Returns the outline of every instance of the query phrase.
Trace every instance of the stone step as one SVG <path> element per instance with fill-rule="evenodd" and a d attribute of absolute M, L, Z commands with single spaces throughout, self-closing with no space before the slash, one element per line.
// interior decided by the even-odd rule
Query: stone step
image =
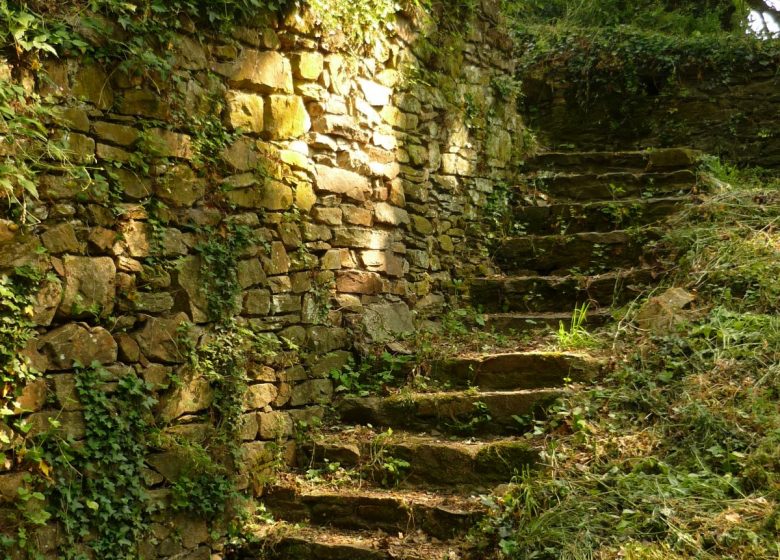
<path fill-rule="evenodd" d="M 410 465 L 403 469 L 399 477 L 403 486 L 419 484 L 438 486 L 466 485 L 481 487 L 492 484 L 505 482 L 538 462 L 538 451 L 529 445 L 528 440 L 516 438 L 449 440 L 431 436 L 415 435 L 404 432 L 376 432 L 365 428 L 336 433 L 326 433 L 316 441 L 303 443 L 299 447 L 300 467 L 309 468 L 338 463 L 341 468 L 357 469 L 367 477 L 383 477 L 382 463 L 389 458 L 405 461 Z"/>
<path fill-rule="evenodd" d="M 251 542 L 240 549 L 226 555 L 226 560 L 428 560 L 446 560 L 452 558 L 461 558 L 465 545 L 456 541 L 444 542 L 433 539 L 427 539 L 416 533 L 409 535 L 388 534 L 381 531 L 352 531 L 327 527 L 315 527 L 278 522 L 271 527 L 255 533 Z"/>
<path fill-rule="evenodd" d="M 454 357 L 434 364 L 431 373 L 431 377 L 454 387 L 477 387 L 483 390 L 512 390 L 545 388 L 562 386 L 567 379 L 581 381 L 593 378 L 599 373 L 602 365 L 600 361 L 586 354 L 569 352 L 553 352 L 533 351 L 524 352 Z"/>
<path fill-rule="evenodd" d="M 609 232 L 591 232 L 566 235 L 526 236 L 509 238 L 503 241 L 496 250 L 494 257 L 496 263 L 506 274 L 519 274 L 531 276 L 537 273 L 543 275 L 563 275 L 573 272 L 581 274 L 595 274 L 619 268 L 633 267 L 641 263 L 643 256 L 649 254 L 650 243 L 662 237 L 660 231 L 652 228 L 634 231 L 620 230 Z"/>
<path fill-rule="evenodd" d="M 596 310 L 626 303 L 641 294 L 647 285 L 657 280 L 657 272 L 649 268 L 636 268 L 590 276 L 523 276 L 473 279 L 470 285 L 471 304 L 488 313 L 495 312 L 555 312 L 567 314 L 570 320 L 574 307 L 588 303 L 590 309 Z"/>
<path fill-rule="evenodd" d="M 639 230 L 619 230 L 608 232 L 589 232 L 566 235 L 550 235 L 514 237 L 506 239 L 496 250 L 495 259 L 505 272 L 534 271 L 545 274 L 573 271 L 583 274 L 592 274 L 618 268 L 632 266 L 638 263 L 642 255 L 648 251 L 649 243 L 662 237 L 658 228 L 646 228 Z"/>
<path fill-rule="evenodd" d="M 516 223 L 528 234 L 541 235 L 561 233 L 607 232 L 627 226 L 645 226 L 659 223 L 693 201 L 691 196 L 643 199 L 634 198 L 612 201 L 603 201 L 583 203 L 555 203 L 547 205 L 529 206 L 516 207 L 513 212 Z"/>
<path fill-rule="evenodd" d="M 549 389 L 478 392 L 473 390 L 424 393 L 398 394 L 387 397 L 349 397 L 342 400 L 337 407 L 342 420 L 347 423 L 370 425 L 377 427 L 426 431 L 436 430 L 444 433 L 463 434 L 495 434 L 516 433 L 524 431 L 527 427 L 521 420 L 525 416 L 542 413 L 545 407 L 562 394 L 563 389 Z"/>
<path fill-rule="evenodd" d="M 687 194 L 695 190 L 697 185 L 697 174 L 689 170 L 680 170 L 664 173 L 632 173 L 628 172 L 596 173 L 583 173 L 569 174 L 565 173 L 541 174 L 532 179 L 538 189 L 557 198 L 579 201 L 587 200 L 591 201 L 600 200 L 605 201 L 632 198 L 653 198 L 666 196 Z"/>
<path fill-rule="evenodd" d="M 640 171 L 647 170 L 667 170 L 691 168 L 696 166 L 701 156 L 701 152 L 687 148 L 667 148 L 643 151 L 600 152 L 548 152 L 539 154 L 526 161 L 525 168 L 531 170 L 547 170 L 572 169 L 580 171 L 601 172 L 632 170 Z"/>
<path fill-rule="evenodd" d="M 440 491 L 403 490 L 397 489 L 387 490 L 366 486 L 360 489 L 353 486 L 336 488 L 315 485 L 283 484 L 269 487 L 263 497 L 263 502 L 270 513 L 276 518 L 289 522 L 308 522 L 314 525 L 327 526 L 355 530 L 379 530 L 391 533 L 421 531 L 430 536 L 439 539 L 448 539 L 465 532 L 480 518 L 485 510 L 476 497 Z"/>
<path fill-rule="evenodd" d="M 495 333 L 511 334 L 524 333 L 532 331 L 540 331 L 547 332 L 558 329 L 561 323 L 568 329 L 571 325 L 572 319 L 572 311 L 564 312 L 526 312 L 492 313 L 484 314 L 485 328 Z M 607 323 L 612 317 L 608 310 L 589 310 L 586 314 L 586 318 L 583 324 L 590 328 L 600 327 Z"/>

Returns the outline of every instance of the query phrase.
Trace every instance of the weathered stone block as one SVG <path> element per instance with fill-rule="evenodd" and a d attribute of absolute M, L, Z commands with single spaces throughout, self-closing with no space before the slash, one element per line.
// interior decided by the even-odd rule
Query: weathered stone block
<path fill-rule="evenodd" d="M 290 187 L 278 181 L 267 179 L 262 189 L 259 204 L 260 207 L 268 210 L 285 210 L 291 207 L 293 203 L 293 193 Z"/>
<path fill-rule="evenodd" d="M 207 68 L 207 59 L 205 51 L 202 45 L 195 39 L 186 35 L 177 35 L 172 38 L 171 43 L 174 56 L 174 65 L 189 70 L 203 70 Z"/>
<path fill-rule="evenodd" d="M 240 421 L 240 438 L 244 441 L 251 441 L 256 439 L 258 434 L 258 422 L 257 413 L 253 412 L 242 414 Z"/>
<path fill-rule="evenodd" d="M 156 156 L 163 157 L 168 157 L 190 160 L 194 155 L 192 143 L 192 138 L 188 135 L 161 128 L 149 129 L 151 149 Z"/>
<path fill-rule="evenodd" d="M 260 134 L 264 129 L 264 103 L 263 99 L 260 95 L 236 91 L 228 91 L 226 95 L 226 124 L 234 130 L 241 129 L 251 133 Z"/>
<path fill-rule="evenodd" d="M 280 294 L 272 296 L 271 311 L 275 314 L 293 313 L 301 310 L 301 296 L 293 294 Z"/>
<path fill-rule="evenodd" d="M 376 273 L 360 271 L 342 271 L 337 274 L 336 283 L 336 287 L 339 292 L 366 294 L 377 294 L 382 292 L 382 284 L 381 277 Z"/>
<path fill-rule="evenodd" d="M 237 277 L 239 284 L 242 288 L 246 288 L 264 283 L 266 279 L 266 276 L 261 263 L 256 257 L 252 259 L 249 259 L 238 261 L 237 266 Z"/>
<path fill-rule="evenodd" d="M 244 49 L 236 61 L 227 63 L 218 64 L 215 69 L 219 73 L 226 76 L 232 86 L 244 89 L 253 90 L 265 93 L 279 91 L 292 93 L 293 87 L 292 72 L 290 62 L 279 52 L 272 51 L 262 52 L 252 49 Z"/>
<path fill-rule="evenodd" d="M 370 184 L 367 178 L 363 176 L 353 172 L 321 165 L 316 165 L 316 172 L 317 177 L 316 184 L 317 190 L 339 194 L 343 194 L 350 198 L 361 202 L 366 200 L 367 194 L 370 194 Z"/>
<path fill-rule="evenodd" d="M 342 257 L 340 249 L 331 249 L 326 252 L 321 259 L 320 264 L 320 268 L 324 270 L 339 270 L 342 266 Z"/>
<path fill-rule="evenodd" d="M 52 412 L 45 411 L 31 414 L 26 419 L 32 427 L 26 435 L 33 437 L 48 431 L 52 428 L 51 420 L 57 420 L 60 425 L 56 432 L 64 438 L 70 438 L 75 440 L 79 440 L 84 438 L 86 434 L 86 427 L 83 414 L 79 411 L 74 411 Z"/>
<path fill-rule="evenodd" d="M 133 115 L 147 117 L 162 120 L 167 120 L 170 115 L 170 107 L 160 95 L 148 90 L 139 89 L 125 91 L 119 105 L 119 113 L 126 115 Z"/>
<path fill-rule="evenodd" d="M 98 108 L 102 110 L 109 109 L 113 104 L 115 98 L 106 73 L 98 64 L 90 64 L 80 67 L 75 76 L 72 90 L 74 96 L 81 98 L 93 104 Z"/>
<path fill-rule="evenodd" d="M 415 215 L 411 215 L 411 223 L 414 231 L 420 234 L 425 235 L 429 235 L 433 233 L 434 229 L 433 225 L 426 217 Z"/>
<path fill-rule="evenodd" d="M 94 361 L 104 364 L 115 362 L 117 358 L 117 345 L 113 338 L 108 331 L 100 327 L 88 328 L 79 324 L 71 323 L 48 332 L 38 340 L 37 349 L 48 358 L 51 368 L 57 370 L 71 369 L 76 362 L 87 366 Z"/>
<path fill-rule="evenodd" d="M 35 325 L 44 326 L 50 325 L 61 302 L 63 290 L 61 283 L 57 280 L 45 280 L 42 284 L 37 293 L 33 304 L 33 314 L 31 320 Z"/>
<path fill-rule="evenodd" d="M 251 410 L 264 408 L 269 405 L 276 399 L 278 391 L 276 385 L 269 383 L 262 383 L 260 384 L 250 385 L 247 389 L 244 399 L 243 410 Z"/>
<path fill-rule="evenodd" d="M 21 394 L 15 400 L 16 405 L 14 408 L 14 413 L 17 414 L 40 411 L 46 403 L 47 393 L 47 387 L 45 379 L 38 379 L 26 384 L 22 389 Z"/>
<path fill-rule="evenodd" d="M 377 222 L 381 223 L 385 223 L 393 225 L 397 225 L 409 223 L 409 216 L 406 210 L 396 207 L 384 202 L 379 202 L 375 207 L 374 211 Z"/>
<path fill-rule="evenodd" d="M 329 377 L 334 370 L 341 370 L 348 363 L 352 356 L 351 352 L 345 351 L 336 351 L 323 356 L 311 365 L 310 370 L 311 375 L 315 377 Z"/>
<path fill-rule="evenodd" d="M 292 406 L 299 406 L 307 404 L 321 404 L 331 402 L 333 395 L 333 383 L 328 379 L 317 379 L 296 384 L 293 388 L 289 404 Z"/>
<path fill-rule="evenodd" d="M 271 255 L 269 259 L 264 259 L 264 267 L 268 275 L 286 274 L 290 269 L 291 262 L 283 243 L 279 242 L 273 242 L 271 248 Z"/>
<path fill-rule="evenodd" d="M 164 176 L 163 176 L 155 186 L 155 194 L 162 200 L 170 205 L 178 207 L 189 207 L 193 205 L 205 195 L 206 187 L 206 181 L 202 178 L 198 177 L 192 169 L 186 165 L 176 165 Z"/>
<path fill-rule="evenodd" d="M 98 143 L 95 148 L 95 152 L 98 160 L 103 160 L 112 162 L 127 163 L 131 160 L 132 154 L 126 150 L 102 143 Z"/>
<path fill-rule="evenodd" d="M 390 247 L 392 240 L 390 233 L 386 231 L 355 227 L 342 227 L 334 229 L 335 237 L 333 244 L 336 246 L 343 247 L 373 249 L 385 249 Z"/>
<path fill-rule="evenodd" d="M 64 158 L 74 163 L 90 163 L 94 162 L 96 153 L 96 144 L 94 140 L 86 135 L 74 132 L 61 132 L 53 136 L 54 141 L 59 143 L 63 150 Z"/>
<path fill-rule="evenodd" d="M 139 133 L 135 128 L 129 126 L 100 121 L 93 124 L 94 131 L 99 140 L 121 145 L 122 146 L 130 146 L 138 139 Z"/>
<path fill-rule="evenodd" d="M 296 207 L 305 212 L 309 212 L 315 204 L 317 200 L 317 198 L 311 183 L 307 181 L 308 182 L 300 182 L 296 185 L 294 203 Z"/>
<path fill-rule="evenodd" d="M 373 106 L 384 106 L 389 104 L 392 93 L 392 89 L 372 81 L 360 78 L 358 81 L 360 87 L 368 103 Z"/>
<path fill-rule="evenodd" d="M 475 165 L 468 160 L 456 154 L 446 153 L 448 154 L 442 154 L 442 165 L 441 167 L 442 173 L 451 175 L 468 176 L 473 175 L 475 170 Z"/>
<path fill-rule="evenodd" d="M 316 81 L 322 73 L 324 65 L 324 57 L 318 52 L 313 51 L 309 52 L 303 52 L 293 55 L 292 60 L 292 64 L 295 77 L 306 80 Z"/>
<path fill-rule="evenodd" d="M 183 363 L 186 359 L 186 346 L 183 342 L 187 339 L 194 343 L 194 335 L 181 328 L 190 320 L 185 313 L 179 313 L 170 317 L 148 317 L 146 323 L 141 331 L 135 334 L 135 338 L 142 352 L 148 359 L 165 363 Z"/>
<path fill-rule="evenodd" d="M 273 139 L 290 139 L 299 137 L 309 131 L 311 127 L 311 120 L 300 96 L 271 95 L 268 99 L 265 110 L 265 129 Z"/>
<path fill-rule="evenodd" d="M 143 176 L 139 173 L 123 168 L 113 170 L 120 188 L 123 194 L 130 199 L 139 200 L 149 196 L 152 192 L 151 180 L 147 177 Z"/>
<path fill-rule="evenodd" d="M 330 225 L 342 225 L 342 209 L 337 207 L 315 207 L 312 213 L 312 217 L 318 222 Z"/>
<path fill-rule="evenodd" d="M 345 329 L 337 327 L 315 326 L 307 328 L 307 346 L 315 352 L 322 354 L 345 348 L 348 344 L 349 340 L 349 334 Z"/>
<path fill-rule="evenodd" d="M 53 254 L 59 254 L 68 252 L 73 253 L 78 253 L 80 245 L 76 236 L 75 230 L 71 224 L 67 223 L 61 223 L 48 228 L 41 236 L 41 241 L 48 251 Z"/>
<path fill-rule="evenodd" d="M 250 138 L 240 138 L 222 151 L 221 156 L 225 163 L 237 172 L 244 172 L 255 168 L 260 162 L 260 156 L 256 149 L 255 144 Z"/>
<path fill-rule="evenodd" d="M 187 256 L 180 261 L 177 267 L 176 280 L 179 286 L 183 291 L 186 298 L 186 304 L 192 321 L 196 323 L 208 322 L 208 302 L 203 287 L 203 280 L 201 276 L 201 260 L 199 256 Z"/>
<path fill-rule="evenodd" d="M 133 310 L 151 313 L 161 313 L 169 311 L 173 308 L 174 302 L 173 298 L 170 293 L 164 292 L 153 293 L 149 292 L 136 292 L 130 297 Z"/>
<path fill-rule="evenodd" d="M 245 292 L 244 297 L 243 312 L 249 315 L 266 315 L 270 312 L 271 304 L 271 295 L 270 290 L 258 289 Z"/>
<path fill-rule="evenodd" d="M 372 342 L 384 343 L 415 333 L 413 314 L 405 303 L 395 303 L 393 304 L 374 304 L 365 307 L 365 311 L 361 318 L 361 325 L 365 334 Z"/>
<path fill-rule="evenodd" d="M 54 386 L 54 391 L 57 403 L 65 411 L 79 410 L 83 408 L 79 400 L 76 388 L 75 374 L 59 374 L 51 376 Z"/>
<path fill-rule="evenodd" d="M 259 429 L 259 437 L 263 440 L 272 440 L 290 437 L 294 434 L 294 426 L 293 421 L 288 412 L 275 411 L 257 414 L 257 422 Z"/>
<path fill-rule="evenodd" d="M 62 315 L 71 317 L 108 316 L 112 312 L 114 305 L 116 268 L 112 259 L 108 257 L 87 257 L 65 256 L 63 260 L 64 276 L 64 292 L 59 311 Z"/>
<path fill-rule="evenodd" d="M 155 412 L 158 419 L 165 423 L 169 422 L 185 414 L 194 414 L 207 409 L 212 404 L 214 397 L 214 391 L 207 379 L 195 375 L 187 365 L 176 373 L 181 382 L 173 390 L 162 396 Z"/>

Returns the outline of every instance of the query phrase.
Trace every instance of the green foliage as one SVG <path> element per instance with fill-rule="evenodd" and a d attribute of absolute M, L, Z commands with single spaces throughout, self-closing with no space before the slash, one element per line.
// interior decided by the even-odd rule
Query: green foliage
<path fill-rule="evenodd" d="M 219 231 L 209 230 L 207 240 L 197 245 L 196 250 L 202 259 L 201 274 L 204 283 L 202 287 L 207 299 L 209 319 L 220 323 L 227 323 L 236 312 L 238 304 L 237 299 L 240 293 L 240 287 L 237 274 L 237 262 L 241 252 L 250 245 L 252 238 L 252 230 L 247 226 L 229 222 Z"/>
<path fill-rule="evenodd" d="M 478 432 L 492 421 L 492 416 L 486 404 L 481 401 L 475 401 L 471 413 L 464 417 L 443 422 L 448 432 L 464 435 L 472 435 Z"/>
<path fill-rule="evenodd" d="M 543 75 L 560 82 L 572 84 L 571 96 L 584 109 L 591 107 L 597 100 L 612 99 L 622 107 L 628 108 L 633 103 L 642 103 L 649 96 L 661 91 L 668 95 L 675 93 L 677 75 L 711 73 L 725 83 L 733 71 L 749 68 L 767 69 L 776 67 L 780 58 L 780 49 L 775 42 L 758 40 L 745 35 L 669 35 L 632 27 L 582 29 L 566 27 L 530 26 L 519 28 L 516 34 L 520 56 L 519 75 Z"/>
<path fill-rule="evenodd" d="M 520 204 L 517 198 L 518 190 L 503 182 L 496 182 L 488 196 L 482 214 L 486 223 L 487 237 L 489 242 L 498 243 L 507 237 L 524 233 L 524 227 L 518 220 L 514 219 L 513 209 Z"/>
<path fill-rule="evenodd" d="M 573 309 L 571 322 L 568 328 L 563 322 L 559 322 L 559 327 L 556 333 L 556 341 L 558 346 L 562 349 L 577 349 L 592 348 L 598 345 L 598 341 L 584 326 L 587 321 L 588 303 L 582 305 L 578 305 Z"/>
<path fill-rule="evenodd" d="M 0 138 L 0 200 L 4 199 L 10 210 L 19 210 L 21 223 L 26 221 L 26 196 L 37 198 L 38 194 L 35 182 L 35 164 L 40 158 L 40 154 L 36 154 L 32 147 L 46 145 L 47 131 L 42 119 L 44 111 L 35 99 L 27 97 L 23 88 L 0 77 L 0 130 L 3 134 Z"/>
<path fill-rule="evenodd" d="M 0 417 L 8 417 L 11 413 L 11 403 L 25 384 L 37 378 L 38 373 L 31 369 L 20 352 L 31 338 L 36 334 L 30 319 L 32 312 L 33 297 L 41 280 L 40 275 L 30 268 L 18 268 L 13 276 L 0 275 L 0 382 L 2 386 L 0 402 Z"/>
<path fill-rule="evenodd" d="M 776 279 L 780 277 L 780 249 L 774 224 L 780 216 L 780 200 L 777 180 L 762 179 L 761 173 L 741 172 L 720 162 L 709 160 L 708 169 L 721 181 L 730 181 L 742 186 L 736 188 L 724 183 L 724 189 L 703 204 L 692 208 L 680 216 L 668 239 L 668 244 L 678 252 L 680 264 L 680 280 L 689 279 L 693 289 L 738 311 L 746 310 L 770 313 L 780 311 L 780 287 Z"/>
<path fill-rule="evenodd" d="M 190 443 L 174 442 L 168 444 L 183 453 L 185 464 L 181 476 L 172 486 L 172 506 L 174 510 L 184 510 L 210 519 L 225 512 L 229 501 L 237 497 L 234 475 L 242 459 L 240 443 L 243 424 L 243 404 L 247 389 L 248 371 L 251 364 L 260 363 L 274 354 L 277 349 L 277 341 L 266 334 L 258 333 L 231 321 L 217 325 L 204 338 L 197 348 L 191 345 L 188 349 L 188 357 L 195 374 L 208 380 L 214 391 L 214 398 L 209 411 L 216 431 L 206 447 Z"/>
<path fill-rule="evenodd" d="M 334 370 L 329 373 L 335 384 L 335 391 L 349 395 L 364 396 L 374 393 L 383 392 L 387 387 L 396 385 L 403 380 L 414 357 L 407 355 L 395 355 L 385 351 L 377 356 L 365 357 L 357 364 L 352 360 L 340 370 Z"/>
<path fill-rule="evenodd" d="M 505 10 L 518 21 L 532 23 L 551 23 L 582 27 L 614 27 L 622 25 L 630 25 L 638 28 L 684 35 L 695 33 L 718 33 L 725 30 L 744 29 L 748 12 L 748 5 L 743 0 L 706 0 L 698 2 L 681 2 L 674 0 L 636 0 L 632 2 L 621 0 L 505 0 Z"/>
<path fill-rule="evenodd" d="M 214 401 L 212 407 L 213 420 L 222 442 L 230 447 L 236 447 L 240 439 L 242 404 L 247 388 L 247 369 L 251 363 L 262 362 L 276 351 L 277 342 L 265 334 L 259 334 L 234 322 L 215 326 L 199 347 L 190 349 L 189 358 L 194 370 L 207 379 L 215 390 Z"/>
<path fill-rule="evenodd" d="M 184 463 L 181 474 L 171 487 L 171 508 L 175 511 L 185 511 L 206 519 L 210 520 L 225 512 L 228 502 L 238 496 L 233 481 L 224 465 L 214 461 L 206 449 L 198 445 L 188 444 L 180 449 L 186 451 L 182 458 Z"/>
<path fill-rule="evenodd" d="M 142 473 L 145 467 L 146 441 L 154 400 L 150 395 L 150 388 L 134 373 L 127 373 L 118 378 L 97 364 L 76 369 L 76 392 L 83 407 L 86 435 L 83 444 L 73 445 L 67 441 L 51 439 L 47 441 L 48 459 L 54 468 L 54 477 L 47 490 L 55 518 L 62 524 L 67 542 L 63 557 L 78 559 L 86 557 L 78 549 L 85 544 L 97 557 L 109 559 L 134 559 L 138 557 L 136 547 L 146 533 L 152 507 L 148 500 Z"/>
<path fill-rule="evenodd" d="M 353 45 L 360 46 L 370 43 L 378 34 L 383 31 L 397 10 L 397 2 L 393 0 L 368 0 L 361 2 L 346 2 L 339 0 L 309 0 L 308 2 L 316 15 L 322 19 L 325 29 L 341 29 Z"/>
<path fill-rule="evenodd" d="M 387 444 L 393 434 L 393 430 L 388 428 L 385 432 L 381 432 L 372 438 L 370 448 L 370 463 L 367 468 L 373 480 L 386 487 L 397 485 L 402 479 L 411 466 L 409 462 L 393 456 L 387 449 Z"/>

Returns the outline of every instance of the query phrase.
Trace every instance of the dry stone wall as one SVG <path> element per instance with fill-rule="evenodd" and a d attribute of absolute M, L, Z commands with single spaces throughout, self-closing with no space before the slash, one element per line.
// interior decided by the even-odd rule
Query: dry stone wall
<path fill-rule="evenodd" d="M 486 1 L 464 33 L 441 32 L 429 18 L 399 11 L 387 34 L 356 52 L 341 33 L 322 28 L 310 12 L 297 12 L 261 26 L 237 28 L 224 38 L 189 27 L 166 46 L 173 72 L 132 73 L 123 66 L 76 58 L 46 60 L 37 75 L 0 60 L 0 72 L 46 97 L 58 115 L 49 134 L 68 150 L 70 160 L 92 170 L 92 179 L 55 170 L 38 175 L 38 200 L 28 200 L 24 224 L 17 213 L 0 222 L 0 270 L 7 275 L 28 266 L 44 275 L 30 312 L 36 333 L 23 351 L 25 361 L 43 376 L 25 386 L 15 405 L 15 418 L 31 424 L 27 435 L 1 424 L 7 453 L 21 438 L 47 432 L 56 418 L 58 436 L 81 440 L 89 428 L 77 389 L 77 369 L 94 365 L 108 373 L 108 391 L 126 376 L 143 378 L 156 400 L 152 425 L 171 440 L 209 446 L 220 388 L 195 362 L 220 358 L 203 350 L 229 327 L 249 330 L 263 351 L 241 351 L 248 379 L 238 430 L 242 454 L 238 486 L 259 493 L 272 467 L 295 460 L 294 426 L 322 416 L 335 391 L 328 373 L 345 365 L 354 352 L 400 339 L 450 303 L 460 278 L 490 271 L 484 213 L 497 186 L 514 182 L 514 164 L 523 150 L 514 100 L 495 88 L 497 77 L 513 75 L 509 41 L 501 31 L 494 2 Z M 170 489 L 185 464 L 180 448 L 151 444 L 142 475 L 153 502 L 161 506 L 139 553 L 145 558 L 214 559 L 219 554 L 224 525 L 170 510 Z M 25 484 L 18 463 L 0 464 L 0 526 L 18 528 L 17 488 Z M 34 530 L 31 539 L 48 558 L 59 558 L 63 527 L 52 523 Z"/>
<path fill-rule="evenodd" d="M 628 147 L 645 148 L 686 145 L 744 164 L 774 168 L 780 166 L 780 137 L 777 133 L 780 116 L 780 80 L 774 68 L 756 67 L 730 68 L 727 77 L 721 72 L 694 66 L 683 71 L 673 80 L 647 78 L 646 90 L 633 96 L 617 95 L 603 87 L 593 94 L 599 98 L 585 109 L 579 104 L 576 91 L 579 85 L 561 80 L 558 76 L 535 72 L 523 76 L 524 98 L 521 109 L 526 122 L 535 130 L 542 145 L 567 149 L 571 147 L 584 150 L 615 150 Z"/>

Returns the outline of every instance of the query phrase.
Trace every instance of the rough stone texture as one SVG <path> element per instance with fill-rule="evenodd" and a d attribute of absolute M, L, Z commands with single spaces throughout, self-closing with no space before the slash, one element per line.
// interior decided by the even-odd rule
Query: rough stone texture
<path fill-rule="evenodd" d="M 515 184 L 513 158 L 523 131 L 511 105 L 496 98 L 490 79 L 513 72 L 496 24 L 477 17 L 474 36 L 465 37 L 462 55 L 444 75 L 422 69 L 431 84 L 402 82 L 401 69 L 421 63 L 413 53 L 417 22 L 402 14 L 363 58 L 355 56 L 342 36 L 320 28 L 304 9 L 256 28 L 237 26 L 227 38 L 182 19 L 163 47 L 173 72 L 164 78 L 151 71 L 144 76 L 74 58 L 41 61 L 53 82 L 39 85 L 39 93 L 51 96 L 60 120 L 51 135 L 107 180 L 88 183 L 54 170 L 40 174 L 40 199 L 29 203 L 30 227 L 0 219 L 0 274 L 28 264 L 47 276 L 31 306 L 37 334 L 22 354 L 48 376 L 49 397 L 43 399 L 43 384 L 30 385 L 21 399 L 37 431 L 48 428 L 48 419 L 62 413 L 65 434 L 83 438 L 85 423 L 76 394 L 74 363 L 102 362 L 115 378 L 133 371 L 146 382 L 157 401 L 155 422 L 173 441 L 198 443 L 219 454 L 212 425 L 216 382 L 192 372 L 188 359 L 213 333 L 207 294 L 215 283 L 236 299 L 234 324 L 255 332 L 262 357 L 246 354 L 249 384 L 238 432 L 248 461 L 238 478 L 239 487 L 258 492 L 278 461 L 293 463 L 293 447 L 285 443 L 297 422 L 316 423 L 335 394 L 329 373 L 346 366 L 355 349 L 376 351 L 413 330 L 412 318 L 438 312 L 453 281 L 491 271 L 482 243 L 482 213 L 495 183 Z M 223 553 L 218 539 L 208 540 L 207 531 L 221 532 L 220 523 L 205 524 L 162 510 L 155 513 L 154 540 L 143 544 L 150 558 L 219 558 Z M 167 506 L 171 483 L 187 470 L 186 456 L 163 448 L 148 458 L 144 476 L 154 503 Z M 466 124 L 459 99 L 466 93 L 480 101 L 479 114 Z M 105 17 L 99 21 L 124 41 L 122 30 Z M 23 68 L 8 68 L 7 79 L 26 74 Z M 229 254 L 228 264 L 216 257 L 222 248 Z"/>
<path fill-rule="evenodd" d="M 88 365 L 95 361 L 105 364 L 114 363 L 117 358 L 117 347 L 116 343 L 108 331 L 100 327 L 89 328 L 80 324 L 70 323 L 49 332 L 38 340 L 37 347 L 40 352 L 48 357 L 52 369 L 69 369 L 76 363 Z"/>
<path fill-rule="evenodd" d="M 276 399 L 278 392 L 277 388 L 274 384 L 268 383 L 261 383 L 263 384 L 251 385 L 248 389 L 244 399 L 244 409 L 247 410 L 260 409 L 266 407 Z"/>
<path fill-rule="evenodd" d="M 234 130 L 240 129 L 259 134 L 264 130 L 264 104 L 263 97 L 259 95 L 237 91 L 230 91 L 226 94 L 227 110 L 226 121 L 229 127 Z"/>
<path fill-rule="evenodd" d="M 216 70 L 226 76 L 232 86 L 263 92 L 279 91 L 292 93 L 293 89 L 292 73 L 290 63 L 282 54 L 272 51 L 262 52 L 251 49 L 246 49 L 241 54 L 236 62 L 219 65 Z"/>
<path fill-rule="evenodd" d="M 360 202 L 366 200 L 366 196 L 370 188 L 369 182 L 365 177 L 353 172 L 321 165 L 316 165 L 317 180 L 316 185 L 318 190 L 332 193 L 341 194 Z"/>
<path fill-rule="evenodd" d="M 193 414 L 204 410 L 210 406 L 214 398 L 214 392 L 208 380 L 193 375 L 188 368 L 184 368 L 185 372 L 179 372 L 180 383 L 176 388 L 161 399 L 156 410 L 156 417 L 162 422 L 167 423 L 185 414 Z"/>
<path fill-rule="evenodd" d="M 200 272 L 201 268 L 201 258 L 197 256 L 188 256 L 181 261 L 177 269 L 177 281 L 186 296 L 188 310 L 191 320 L 196 323 L 208 322 L 208 303 L 205 294 L 202 289 L 203 286 Z"/>
<path fill-rule="evenodd" d="M 311 127 L 311 121 L 301 98 L 297 96 L 271 95 L 266 106 L 265 117 L 265 129 L 273 139 L 283 139 L 296 138 L 307 132 Z"/>
<path fill-rule="evenodd" d="M 189 319 L 185 313 L 179 313 L 171 317 L 165 318 L 148 317 L 142 330 L 134 336 L 144 356 L 151 360 L 167 363 L 182 363 L 186 360 L 185 348 L 182 342 L 189 334 L 181 332 L 181 328 Z"/>
<path fill-rule="evenodd" d="M 596 90 L 590 94 L 596 101 L 586 112 L 580 107 L 575 94 L 576 87 L 541 69 L 535 69 L 523 78 L 523 101 L 524 117 L 536 132 L 544 145 L 553 146 L 562 144 L 582 150 L 601 150 L 656 147 L 689 146 L 710 153 L 716 153 L 745 164 L 772 167 L 780 167 L 780 135 L 765 133 L 779 122 L 776 93 L 780 90 L 780 79 L 774 72 L 757 66 L 736 70 L 726 79 L 719 71 L 693 64 L 669 79 L 658 75 L 654 82 L 661 89 L 656 95 L 638 98 L 642 102 L 626 103 L 625 97 L 616 98 L 614 92 Z M 622 124 L 617 129 L 613 125 L 616 121 Z"/>
<path fill-rule="evenodd" d="M 292 406 L 300 406 L 305 404 L 322 403 L 328 402 L 332 399 L 333 393 L 333 385 L 331 381 L 327 379 L 318 379 L 296 384 L 293 389 L 289 404 Z"/>
<path fill-rule="evenodd" d="M 361 325 L 365 333 L 370 340 L 381 343 L 390 341 L 412 334 L 415 330 L 413 315 L 406 304 L 400 303 L 394 304 L 375 304 L 366 307 L 361 319 Z"/>
<path fill-rule="evenodd" d="M 92 316 L 109 316 L 113 310 L 115 297 L 115 284 L 116 268 L 112 259 L 107 257 L 85 257 L 67 256 L 63 258 L 64 276 L 64 292 L 59 310 L 61 314 L 77 318 L 82 318 Z"/>

